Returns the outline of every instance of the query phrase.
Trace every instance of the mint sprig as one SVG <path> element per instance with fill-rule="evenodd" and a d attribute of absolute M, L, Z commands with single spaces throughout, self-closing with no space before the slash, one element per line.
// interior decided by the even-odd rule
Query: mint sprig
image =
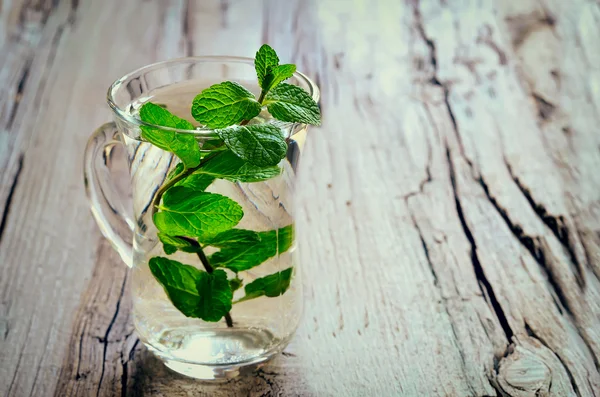
<path fill-rule="evenodd" d="M 282 83 L 295 74 L 296 66 L 291 64 L 280 65 L 276 51 L 264 44 L 256 54 L 255 66 L 260 93 L 258 98 L 238 83 L 228 81 L 208 87 L 194 98 L 191 108 L 191 116 L 204 127 L 214 129 L 216 137 L 199 144 L 193 132 L 185 133 L 159 128 L 168 127 L 177 130 L 193 130 L 194 126 L 188 121 L 172 114 L 163 106 L 147 103 L 140 108 L 139 116 L 147 125 L 141 125 L 141 137 L 150 143 L 177 156 L 181 161 L 169 174 L 153 199 L 153 220 L 166 256 L 178 251 L 197 255 L 204 266 L 204 270 L 160 256 L 151 258 L 149 264 L 150 270 L 176 308 L 186 316 L 213 322 L 219 321 L 224 317 L 228 326 L 234 326 L 229 312 L 233 304 L 263 297 L 272 298 L 285 293 L 289 287 L 293 273 L 291 268 L 245 283 L 246 272 L 291 249 L 294 240 L 293 225 L 273 230 L 257 231 L 233 228 L 243 219 L 243 208 L 229 197 L 207 191 L 216 179 L 232 182 L 255 183 L 278 177 L 281 173 L 280 163 L 286 156 L 288 145 L 284 131 L 276 123 L 252 121 L 266 108 L 273 118 L 285 122 L 320 125 L 320 109 L 308 93 L 298 86 Z M 210 247 L 212 254 L 209 258 L 203 251 Z M 233 293 L 243 295 L 234 302 Z M 228 274 L 236 275 L 228 280 Z"/>
<path fill-rule="evenodd" d="M 272 68 L 279 66 L 279 58 L 274 49 L 269 46 L 265 44 L 257 51 L 255 58 L 255 68 L 259 85 L 263 90 L 271 83 L 265 85 L 265 80 L 268 79 L 269 75 L 272 74 Z"/>

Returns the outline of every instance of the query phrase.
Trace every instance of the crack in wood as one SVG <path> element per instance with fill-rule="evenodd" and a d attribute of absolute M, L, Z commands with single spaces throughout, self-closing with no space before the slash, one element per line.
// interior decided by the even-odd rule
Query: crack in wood
<path fill-rule="evenodd" d="M 24 354 L 24 350 L 23 349 L 19 352 L 19 356 L 18 358 L 16 367 L 15 367 L 11 382 L 9 386 L 8 390 L 6 394 L 7 396 L 11 396 L 11 392 L 14 386 L 21 363 Z M 25 332 L 29 333 L 31 330 L 32 323 L 33 321 L 33 317 L 31 317 L 28 324 L 27 331 Z"/>
<path fill-rule="evenodd" d="M 7 221 L 15 191 L 18 184 L 21 173 L 23 169 L 24 158 L 24 154 L 22 152 L 18 158 L 17 165 L 17 169 L 13 178 L 13 181 L 9 189 L 7 197 L 4 208 L 2 212 L 2 217 L 0 221 L 0 244 L 3 236 Z M 6 335 L 8 335 L 8 328 L 6 331 Z"/>
<path fill-rule="evenodd" d="M 533 12 L 528 14 L 511 17 L 507 17 L 505 20 L 509 28 L 509 32 L 512 37 L 512 45 L 517 51 L 523 44 L 532 32 L 547 27 L 553 30 L 556 23 L 556 18 L 546 11 L 544 12 Z"/>
<path fill-rule="evenodd" d="M 447 303 L 448 299 L 444 297 L 440 285 L 437 273 L 435 270 L 433 263 L 430 256 L 429 249 L 413 212 L 408 204 L 408 197 L 405 201 L 410 213 L 413 224 L 419 236 L 426 259 L 428 265 L 434 280 L 434 285 L 439 292 L 440 293 L 441 303 L 447 316 L 454 339 L 456 347 L 460 357 L 462 366 L 462 371 L 466 378 L 468 379 L 467 365 L 464 350 L 459 342 L 460 340 L 457 333 L 456 326 L 448 309 Z M 471 382 L 466 382 L 468 389 L 474 396 L 475 391 Z"/>
<path fill-rule="evenodd" d="M 111 330 L 116 320 L 119 313 L 120 309 L 121 302 L 124 295 L 125 287 L 128 277 L 129 273 L 126 272 L 123 280 L 119 296 L 118 298 L 113 316 L 107 328 L 102 341 L 103 345 L 103 355 L 101 373 L 99 381 L 97 390 L 96 397 L 99 397 L 103 379 L 104 377 L 106 362 L 106 356 L 109 342 L 108 339 Z"/>
<path fill-rule="evenodd" d="M 410 213 L 412 222 L 418 234 L 428 265 L 434 281 L 434 285 L 439 288 L 439 280 L 430 257 L 429 250 L 426 243 L 423 235 L 421 229 L 418 224 L 415 216 L 409 205 L 408 201 L 408 197 L 406 197 L 405 201 Z M 441 290 L 440 293 L 441 296 Z"/>
<path fill-rule="evenodd" d="M 568 365 L 563 361 L 562 357 L 551 348 L 546 341 L 535 332 L 529 325 L 525 320 L 525 329 L 528 335 L 529 336 L 537 340 L 544 346 L 549 350 L 554 353 L 555 357 L 558 359 L 565 371 L 568 377 L 572 387 L 577 396 L 582 397 L 574 377 Z M 593 390 L 593 388 L 590 389 Z"/>
<path fill-rule="evenodd" d="M 456 177 L 449 146 L 446 146 L 446 153 L 450 176 L 450 179 L 454 195 L 456 208 L 460 222 L 466 237 L 471 246 L 471 259 L 477 280 L 479 281 L 480 288 L 483 295 L 488 297 L 491 308 L 496 315 L 508 341 L 511 341 L 514 333 L 502 308 L 489 281 L 486 276 L 477 254 L 477 248 L 476 243 L 465 218 L 458 193 L 456 181 Z"/>
<path fill-rule="evenodd" d="M 276 373 L 269 373 L 265 372 L 262 368 L 259 368 L 255 373 L 256 376 L 267 384 L 270 389 L 261 394 L 261 397 L 266 397 L 275 395 L 279 395 L 279 388 L 275 386 L 277 384 L 267 377 L 269 375 L 279 375 Z"/>
<path fill-rule="evenodd" d="M 7 130 L 11 130 L 15 121 L 18 110 L 20 106 L 24 90 L 27 84 L 33 60 L 33 57 L 31 57 L 26 60 L 22 70 L 21 75 L 17 83 L 17 87 L 14 96 L 11 110 L 7 121 L 6 128 Z"/>
<path fill-rule="evenodd" d="M 190 19 L 192 16 L 191 9 L 193 0 L 187 0 L 183 9 L 181 27 L 182 25 L 182 36 L 185 42 L 184 46 L 185 56 L 192 56 L 194 47 L 193 32 L 191 32 L 190 23 Z"/>
<path fill-rule="evenodd" d="M 491 309 L 496 315 L 507 340 L 511 341 L 514 333 L 489 281 L 485 275 L 477 254 L 477 247 L 473 236 L 467 224 L 457 190 L 454 167 L 451 157 L 450 148 L 446 142 L 446 157 L 449 168 L 449 174 L 454 196 L 456 208 L 460 223 L 464 233 L 471 246 L 471 260 L 482 296 L 487 297 Z M 444 103 L 452 124 L 462 158 L 472 167 L 472 162 L 464 155 L 464 149 L 460 135 L 458 131 L 458 125 L 449 102 L 449 97 L 450 91 L 448 86 L 440 82 L 437 76 L 437 60 L 435 43 L 426 34 L 424 29 L 422 17 L 418 5 L 418 1 L 413 3 L 413 10 L 415 21 L 415 26 L 430 51 L 430 62 L 433 68 L 433 75 L 430 81 L 431 84 L 442 88 L 444 95 Z"/>
<path fill-rule="evenodd" d="M 478 284 L 481 293 L 491 310 L 496 316 L 505 336 L 508 341 L 512 340 L 514 333 L 489 281 L 486 276 L 477 254 L 477 246 L 471 231 L 466 221 L 457 190 L 456 177 L 450 151 L 450 148 L 446 141 L 446 157 L 448 164 L 451 184 L 455 202 L 456 209 L 461 226 L 471 248 L 471 261 Z M 459 153 L 471 169 L 473 168 L 472 162 L 466 157 L 463 142 L 458 130 L 458 125 L 449 101 L 450 89 L 448 85 L 441 82 L 437 76 L 437 60 L 435 43 L 427 37 L 423 26 L 422 17 L 418 8 L 418 1 L 414 6 L 414 15 L 417 29 L 430 51 L 430 62 L 434 71 L 429 83 L 439 87 L 443 90 L 445 108 L 452 124 L 454 134 L 458 147 Z M 489 383 L 494 390 L 501 392 L 499 388 L 491 380 Z M 463 353 L 461 350 L 461 356 L 464 366 L 464 360 Z M 496 366 L 499 361 L 494 356 Z M 453 327 L 453 331 L 456 339 L 456 333 Z M 487 335 L 487 330 L 484 328 Z"/>
<path fill-rule="evenodd" d="M 124 350 L 121 350 L 120 355 L 122 368 L 121 381 L 121 397 L 126 397 L 128 389 L 128 364 L 133 361 L 135 353 L 135 349 L 136 349 L 141 339 L 137 338 L 135 342 L 127 355 L 125 359 L 123 354 Z M 127 334 L 124 339 L 125 341 L 133 334 Z"/>
<path fill-rule="evenodd" d="M 540 267 L 555 295 L 560 301 L 560 306 L 555 303 L 559 312 L 562 312 L 561 305 L 571 315 L 574 315 L 569 304 L 550 266 L 548 266 L 540 238 L 536 236 L 529 236 L 525 234 L 523 230 L 519 225 L 515 225 L 510 219 L 506 210 L 500 206 L 500 205 L 490 192 L 489 188 L 484 179 L 480 176 L 478 181 L 481 186 L 489 201 L 504 221 L 508 228 L 519 242 L 523 245 L 536 261 Z"/>
<path fill-rule="evenodd" d="M 528 188 L 524 185 L 514 173 L 508 161 L 504 159 L 505 164 L 510 175 L 513 180 L 534 211 L 545 225 L 550 229 L 558 240 L 570 255 L 571 261 L 575 266 L 572 270 L 579 285 L 582 288 L 586 285 L 584 263 L 578 260 L 575 247 L 569 236 L 569 230 L 565 223 L 565 218 L 562 216 L 556 216 L 550 215 L 544 206 L 536 202 Z"/>
<path fill-rule="evenodd" d="M 553 104 L 545 99 L 537 93 L 532 93 L 531 95 L 535 101 L 538 111 L 538 115 L 539 119 L 543 122 L 548 121 L 556 111 L 556 105 Z"/>

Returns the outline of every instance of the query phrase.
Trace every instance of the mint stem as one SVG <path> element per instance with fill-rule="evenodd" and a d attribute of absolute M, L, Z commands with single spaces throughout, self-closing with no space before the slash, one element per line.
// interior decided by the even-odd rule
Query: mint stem
<path fill-rule="evenodd" d="M 190 243 L 193 247 L 199 248 L 197 254 L 205 269 L 207 273 L 213 273 L 214 269 L 210 264 L 200 244 L 195 240 L 187 237 L 179 236 L 178 237 Z M 226 313 L 224 316 L 226 323 L 229 328 L 233 328 L 233 321 L 230 313 Z"/>
<path fill-rule="evenodd" d="M 262 106 L 265 97 L 267 93 L 267 91 L 263 90 L 261 90 L 261 93 L 258 99 L 258 101 Z"/>

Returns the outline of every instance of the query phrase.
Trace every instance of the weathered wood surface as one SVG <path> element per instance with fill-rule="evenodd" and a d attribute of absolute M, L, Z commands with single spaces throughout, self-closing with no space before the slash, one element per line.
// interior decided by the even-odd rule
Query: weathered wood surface
<path fill-rule="evenodd" d="M 600 396 L 600 71 L 600 2 L 592 0 L 476 0 L 282 1 L 4 0 L 0 10 L 0 396 L 228 395 L 377 396 Z M 204 385 L 169 372 L 139 344 L 131 326 L 127 271 L 93 224 L 83 192 L 81 158 L 87 135 L 110 115 L 103 103 L 105 90 L 112 80 L 141 65 L 172 57 L 197 54 L 232 54 L 250 56 L 262 42 L 269 42 L 288 60 L 315 79 L 322 88 L 323 127 L 312 131 L 301 167 L 301 234 L 306 308 L 300 331 L 286 351 L 255 376 L 217 385 Z"/>

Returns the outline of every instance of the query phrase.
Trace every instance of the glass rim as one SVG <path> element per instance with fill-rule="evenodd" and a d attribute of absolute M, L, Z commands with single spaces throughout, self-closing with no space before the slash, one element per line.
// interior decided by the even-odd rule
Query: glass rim
<path fill-rule="evenodd" d="M 146 71 L 188 61 L 200 62 L 227 63 L 239 63 L 254 64 L 254 59 L 248 57 L 226 56 L 193 56 L 191 57 L 181 57 L 153 63 L 146 65 L 126 74 L 112 83 L 108 89 L 106 99 L 109 106 L 114 113 L 125 122 L 138 126 L 145 126 L 158 129 L 180 133 L 204 136 L 209 136 L 214 135 L 214 129 L 205 127 L 201 127 L 192 130 L 175 128 L 157 125 L 143 121 L 138 117 L 132 115 L 117 105 L 114 99 L 115 94 L 124 82 L 136 75 Z M 296 71 L 292 76 L 308 85 L 312 99 L 318 104 L 320 97 L 320 91 L 317 85 L 303 73 Z M 281 128 L 289 128 L 300 123 L 286 122 L 275 120 L 271 120 L 267 123 L 273 124 Z"/>

